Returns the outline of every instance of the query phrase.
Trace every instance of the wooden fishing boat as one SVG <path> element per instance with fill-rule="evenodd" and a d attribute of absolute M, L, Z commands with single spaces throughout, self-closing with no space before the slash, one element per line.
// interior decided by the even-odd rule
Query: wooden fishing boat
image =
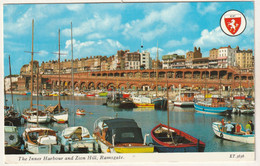
<path fill-rule="evenodd" d="M 106 117 L 102 117 L 102 118 L 97 119 L 94 124 L 94 129 L 93 136 L 97 141 L 99 148 L 98 148 L 100 152 L 107 153 L 151 153 L 155 150 L 153 146 L 148 146 L 146 143 L 146 137 L 150 134 L 146 134 L 144 138 L 143 138 L 141 130 L 133 119 L 117 118 Z"/>
<path fill-rule="evenodd" d="M 84 153 L 95 152 L 95 142 L 96 142 L 90 134 L 87 128 L 86 128 L 82 126 L 76 126 L 72 127 L 69 127 L 63 130 L 61 136 L 61 143 L 64 150 L 64 152 L 79 153 Z"/>
<path fill-rule="evenodd" d="M 182 92 L 184 93 L 180 93 L 176 98 L 174 102 L 174 106 L 183 107 L 193 107 L 194 105 L 194 93 L 192 92 Z"/>
<path fill-rule="evenodd" d="M 167 127 L 169 126 L 162 124 L 160 124 L 156 126 L 151 130 L 151 135 L 153 142 L 155 146 L 155 150 L 159 152 L 204 152 L 205 147 L 205 143 L 196 138 L 195 138 L 188 134 L 184 132 L 172 127 Z"/>
<path fill-rule="evenodd" d="M 222 115 L 231 114 L 232 110 L 232 107 L 227 106 L 226 102 L 225 102 L 224 98 L 218 97 L 212 97 L 212 99 L 208 101 L 199 101 L 194 103 L 195 110 L 198 112 L 208 114 L 217 114 Z"/>
<path fill-rule="evenodd" d="M 155 146 L 155 150 L 159 152 L 204 152 L 205 147 L 205 143 L 196 138 L 195 138 L 188 134 L 175 128 L 171 127 L 170 127 L 169 123 L 170 119 L 169 114 L 169 105 L 168 88 L 167 91 L 167 125 L 161 124 L 161 123 L 154 127 L 151 131 L 151 135 L 153 142 Z M 168 86 L 168 80 L 167 82 L 167 88 Z"/>
<path fill-rule="evenodd" d="M 55 154 L 60 152 L 61 146 L 58 141 L 58 138 L 55 131 L 51 129 L 47 128 L 43 128 L 38 127 L 34 128 L 26 128 L 22 135 L 23 137 L 25 148 L 28 152 L 35 154 Z"/>
<path fill-rule="evenodd" d="M 212 125 L 213 130 L 216 136 L 220 138 L 228 140 L 237 142 L 250 143 L 255 143 L 255 134 L 246 134 L 246 132 L 242 124 L 241 127 L 241 131 L 238 133 L 235 132 L 236 124 L 238 123 L 231 122 L 230 125 L 231 123 L 234 127 L 232 133 L 227 133 L 220 130 L 221 125 L 222 126 L 221 122 L 213 122 Z"/>
<path fill-rule="evenodd" d="M 145 107 L 154 108 L 154 104 L 153 104 L 151 99 L 147 97 L 143 96 L 139 96 L 135 97 L 135 96 L 132 98 L 134 103 L 137 107 Z"/>

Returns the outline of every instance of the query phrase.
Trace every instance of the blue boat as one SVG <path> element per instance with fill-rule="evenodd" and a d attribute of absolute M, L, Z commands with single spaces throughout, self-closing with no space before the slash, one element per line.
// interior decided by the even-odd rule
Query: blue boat
<path fill-rule="evenodd" d="M 232 110 L 232 107 L 227 106 L 227 104 L 225 102 L 224 98 L 216 97 L 211 97 L 213 98 L 209 101 L 203 101 L 195 102 L 194 106 L 196 111 L 201 113 L 210 114 L 216 114 L 220 115 L 231 114 Z"/>

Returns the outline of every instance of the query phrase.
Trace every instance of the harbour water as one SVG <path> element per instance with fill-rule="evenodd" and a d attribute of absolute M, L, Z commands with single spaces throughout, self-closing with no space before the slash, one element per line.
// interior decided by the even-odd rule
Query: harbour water
<path fill-rule="evenodd" d="M 40 124 L 40 126 L 45 126 L 54 129 L 60 135 L 62 130 L 69 126 L 86 126 L 91 134 L 93 131 L 93 125 L 96 119 L 106 116 L 113 117 L 117 116 L 123 118 L 130 118 L 135 119 L 144 134 L 150 133 L 151 129 L 160 123 L 167 124 L 167 111 L 156 110 L 148 108 L 144 108 L 124 109 L 109 107 L 102 105 L 105 101 L 106 98 L 98 97 L 73 97 L 76 99 L 72 101 L 72 96 L 61 96 L 61 104 L 64 108 L 68 108 L 70 113 L 69 122 L 65 124 L 52 123 L 46 124 Z M 250 119 L 254 120 L 254 115 L 238 115 L 224 116 L 204 114 L 195 112 L 194 108 L 188 108 L 170 107 L 170 126 L 181 130 L 203 141 L 206 145 L 205 152 L 251 152 L 255 150 L 255 145 L 224 140 L 220 139 L 215 136 L 211 126 L 213 121 L 219 121 L 223 118 L 227 121 L 231 121 L 240 123 L 245 126 Z M 14 104 L 18 111 L 22 112 L 22 111 L 30 106 L 30 95 L 24 96 L 18 95 L 14 95 Z M 39 104 L 47 105 L 56 105 L 58 102 L 56 97 L 39 97 Z M 34 125 L 29 123 L 25 123 L 18 127 L 19 133 L 21 134 L 27 126 Z M 77 108 L 84 109 L 87 113 L 83 116 L 79 116 L 75 114 Z M 7 95 L 7 105 L 11 105 L 11 95 Z M 152 142 L 151 137 L 149 137 L 147 142 Z M 36 97 L 34 97 L 34 104 L 36 104 Z"/>

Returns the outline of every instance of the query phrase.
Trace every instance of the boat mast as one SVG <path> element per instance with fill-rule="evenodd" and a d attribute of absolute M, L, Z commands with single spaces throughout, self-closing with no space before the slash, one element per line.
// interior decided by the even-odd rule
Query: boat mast
<path fill-rule="evenodd" d="M 167 90 L 166 88 L 167 92 L 167 121 L 168 129 L 168 133 L 170 133 L 169 128 L 170 127 L 169 122 L 169 100 L 168 87 L 168 79 L 166 75 L 166 86 Z"/>
<path fill-rule="evenodd" d="M 38 97 L 38 93 L 39 87 L 38 82 L 39 76 L 38 78 L 39 74 L 39 65 L 37 65 L 37 78 L 36 82 L 37 86 L 36 89 L 37 87 L 36 98 L 37 104 L 36 102 L 37 108 L 37 128 L 39 125 L 38 119 L 39 113 L 38 114 L 39 109 L 38 105 L 39 105 Z"/>
<path fill-rule="evenodd" d="M 34 54 L 33 48 L 34 34 L 34 18 L 32 21 L 32 44 L 31 59 L 31 97 L 30 106 L 30 110 L 32 110 L 33 104 L 32 100 L 33 102 L 33 52 Z"/>
<path fill-rule="evenodd" d="M 158 95 L 158 40 L 157 43 L 157 49 L 156 62 L 156 99 Z"/>
<path fill-rule="evenodd" d="M 58 76 L 59 74 L 58 80 L 59 88 L 58 86 L 59 91 L 58 96 L 58 111 L 60 112 L 61 107 L 60 102 L 60 28 L 59 31 L 59 38 L 58 43 L 59 41 L 58 45 L 59 49 L 58 56 L 58 70 L 59 68 Z"/>
<path fill-rule="evenodd" d="M 11 93 L 12 105 L 12 109 L 13 107 L 13 98 L 12 85 L 12 77 L 11 68 L 10 55 L 9 56 L 9 65 L 10 79 L 10 87 Z M 5 99 L 6 101 L 6 96 Z"/>
<path fill-rule="evenodd" d="M 73 110 L 75 110 L 75 106 L 74 91 L 74 73 L 73 58 L 73 40 L 72 25 L 72 21 L 71 24 L 71 59 L 72 57 L 71 62 L 71 67 L 72 81 L 72 91 L 73 105 Z M 73 111 L 73 124 L 75 127 L 75 116 Z"/>

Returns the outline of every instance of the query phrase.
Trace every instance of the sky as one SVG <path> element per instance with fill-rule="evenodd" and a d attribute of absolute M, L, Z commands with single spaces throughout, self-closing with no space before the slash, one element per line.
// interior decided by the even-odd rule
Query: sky
<path fill-rule="evenodd" d="M 31 59 L 31 54 L 24 51 L 31 51 L 32 39 L 32 19 L 34 19 L 34 51 L 39 53 L 34 54 L 34 60 L 41 61 L 57 60 L 57 55 L 53 53 L 58 51 L 58 31 L 60 28 L 61 34 L 60 41 L 62 54 L 60 60 L 71 59 L 71 34 L 70 27 L 72 21 L 73 27 L 73 54 L 74 58 L 82 58 L 99 55 L 106 56 L 111 56 L 116 54 L 117 50 L 130 50 L 130 53 L 141 49 L 141 43 L 143 43 L 143 50 L 147 50 L 151 53 L 151 57 L 155 60 L 158 42 L 159 60 L 164 55 L 176 53 L 180 55 L 186 55 L 186 52 L 193 51 L 194 47 L 201 47 L 202 57 L 209 57 L 209 49 L 223 47 L 230 45 L 233 48 L 238 46 L 242 49 L 250 49 L 254 50 L 254 6 L 253 2 L 192 2 L 188 3 L 138 3 L 74 4 L 12 4 L 4 5 L 3 17 L 4 25 L 4 72 L 5 76 L 9 74 L 8 56 L 11 55 L 12 70 L 12 74 L 19 74 L 22 66 L 29 63 Z M 247 21 L 247 25 L 245 30 L 241 35 L 234 37 L 228 36 L 220 29 L 220 17 L 227 11 L 232 9 L 237 10 L 243 13 Z"/>

